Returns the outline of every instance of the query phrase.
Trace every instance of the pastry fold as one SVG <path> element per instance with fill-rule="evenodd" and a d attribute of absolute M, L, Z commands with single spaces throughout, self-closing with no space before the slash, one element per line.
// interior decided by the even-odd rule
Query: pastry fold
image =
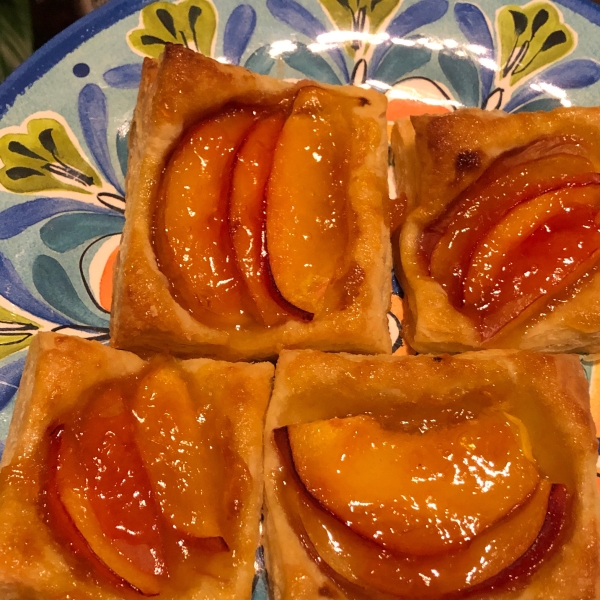
<path fill-rule="evenodd" d="M 114 382 L 137 382 L 154 367 L 134 355 L 79 338 L 40 332 L 31 345 L 2 461 L 0 481 L 0 595 L 4 598 L 91 598 L 98 600 L 145 597 L 123 581 L 110 581 L 95 569 L 72 538 L 64 538 L 65 530 L 50 512 L 48 479 L 54 476 L 49 465 L 57 427 L 89 398 L 89 391 Z M 192 556 L 186 564 L 174 563 L 173 550 L 164 550 L 169 573 L 155 598 L 240 599 L 250 597 L 254 575 L 254 560 L 259 541 L 259 525 L 263 493 L 262 425 L 271 387 L 273 368 L 270 364 L 234 364 L 202 359 L 169 363 L 180 373 L 179 378 L 197 392 L 191 398 L 200 405 L 208 398 L 219 423 L 226 423 L 221 434 L 236 461 L 227 467 L 229 472 L 243 472 L 243 484 L 231 476 L 233 489 L 242 484 L 243 494 L 237 497 L 227 542 L 228 550 L 216 544 Z M 164 536 L 169 527 L 166 514 L 160 528 Z M 115 443 L 132 444 L 120 432 Z M 218 481 L 229 481 L 221 470 L 214 475 Z M 180 429 L 169 432 L 172 436 L 184 435 Z M 155 500 L 161 490 L 152 487 Z M 94 427 L 102 420 L 94 417 Z M 87 540 L 90 549 L 96 542 Z M 182 407 L 174 406 L 173 411 L 181 411 Z M 156 436 L 147 446 L 157 443 Z M 134 400 L 126 395 L 126 403 Z"/>
<path fill-rule="evenodd" d="M 537 465 L 541 478 L 567 490 L 571 500 L 559 539 L 528 577 L 513 566 L 471 587 L 463 581 L 461 590 L 448 598 L 592 600 L 600 593 L 599 505 L 596 481 L 597 442 L 590 413 L 587 383 L 578 357 L 491 350 L 454 356 L 371 357 L 313 351 L 284 351 L 277 364 L 274 390 L 265 422 L 265 488 L 266 560 L 275 599 L 305 600 L 319 598 L 396 600 L 446 597 L 446 592 L 437 594 L 418 582 L 408 582 L 406 589 L 394 582 L 405 567 L 392 576 L 383 563 L 377 566 L 375 556 L 395 551 L 384 541 L 372 555 L 365 547 L 390 533 L 385 527 L 389 513 L 373 513 L 378 530 L 372 540 L 365 535 L 361 495 L 350 496 L 336 508 L 335 498 L 343 497 L 341 486 L 360 485 L 346 469 L 366 468 L 364 476 L 373 479 L 363 496 L 406 475 L 402 471 L 383 473 L 378 462 L 361 463 L 361 452 L 370 451 L 356 432 L 365 430 L 370 419 L 379 420 L 383 428 L 373 439 L 373 451 L 389 457 L 379 440 L 393 430 L 410 433 L 403 439 L 416 454 L 410 467 L 416 477 L 427 477 L 429 458 L 437 453 L 452 461 L 451 451 L 426 442 L 434 433 L 475 426 L 493 414 L 519 426 L 525 454 Z M 348 511 L 329 531 L 330 546 L 326 544 L 303 507 L 311 504 L 326 531 L 339 510 Z M 437 512 L 440 528 L 449 508 L 433 496 L 426 500 Z M 440 556 L 442 568 L 448 562 L 465 567 L 451 552 Z M 338 437 L 345 421 L 356 428 L 350 437 Z M 421 577 L 451 576 L 431 569 L 432 563 Z M 405 548 L 397 560 L 410 562 L 428 557 L 407 557 Z M 499 529 L 522 509 L 518 508 L 499 521 Z M 397 466 L 404 460 L 402 446 L 396 446 Z M 415 450 L 415 436 L 423 436 L 424 448 Z M 318 478 L 326 469 L 333 474 L 327 483 Z M 404 492 L 417 505 L 419 500 L 407 486 Z M 322 439 L 306 437 L 306 432 L 321 431 Z M 460 464 L 456 464 L 455 485 L 461 483 Z M 477 581 L 480 576 L 476 567 L 466 579 Z M 421 535 L 409 542 L 418 547 L 427 536 Z M 482 548 L 478 538 L 485 531 L 465 548 Z M 320 456 L 313 460 L 306 453 L 307 446 Z M 517 528 L 516 544 L 526 532 Z M 348 549 L 363 553 L 354 560 Z M 295 501 L 288 490 L 300 490 Z M 542 544 L 542 532 L 531 547 Z M 320 451 L 324 444 L 337 450 Z M 367 473 L 371 469 L 378 474 L 375 479 Z M 332 439 L 347 441 L 332 446 Z M 373 588 L 364 582 L 372 576 Z M 310 481 L 322 482 L 312 489 Z M 317 495 L 307 500 L 306 493 Z"/>
<path fill-rule="evenodd" d="M 387 197 L 387 139 L 385 127 L 385 97 L 372 91 L 348 87 L 343 88 L 307 81 L 290 83 L 255 74 L 240 67 L 223 64 L 178 46 L 167 45 L 159 61 L 145 59 L 138 101 L 131 130 L 127 192 L 126 221 L 116 269 L 111 324 L 111 342 L 115 347 L 140 353 L 164 351 L 183 357 L 208 357 L 239 360 L 275 357 L 283 347 L 311 347 L 327 350 L 343 350 L 370 353 L 387 353 L 391 352 L 386 315 L 390 300 L 391 252 L 388 227 L 385 223 L 384 208 Z M 342 98 L 356 99 L 357 105 L 352 114 L 351 132 L 346 139 L 350 168 L 345 201 L 354 221 L 344 261 L 348 268 L 343 285 L 345 297 L 342 304 L 315 316 L 311 321 L 292 318 L 283 323 L 268 327 L 258 324 L 234 327 L 211 326 L 196 319 L 174 296 L 168 280 L 159 267 L 152 242 L 153 216 L 161 201 L 160 187 L 166 163 L 190 127 L 228 107 L 250 106 L 259 109 L 276 106 L 284 96 L 291 97 L 304 87 L 332 90 Z M 312 181 L 306 180 L 307 194 L 311 193 Z"/>
<path fill-rule="evenodd" d="M 533 228 L 534 223 L 543 223 L 543 212 L 547 210 L 548 220 L 555 228 L 562 226 L 557 219 L 565 217 L 552 217 L 551 201 L 571 202 L 577 209 L 587 202 L 590 211 L 595 211 L 600 167 L 600 148 L 597 141 L 600 130 L 600 108 L 562 108 L 547 112 L 510 114 L 476 109 L 460 109 L 449 115 L 413 117 L 395 124 L 391 140 L 395 161 L 396 185 L 400 196 L 406 201 L 408 214 L 400 239 L 400 264 L 395 265 L 405 294 L 403 332 L 409 345 L 419 352 L 456 352 L 484 348 L 506 348 L 552 352 L 597 352 L 600 347 L 600 277 L 598 273 L 598 253 L 594 246 L 573 269 L 568 266 L 574 259 L 566 252 L 563 262 L 556 261 L 558 283 L 553 283 L 553 266 L 548 268 L 549 287 L 535 299 L 515 296 L 513 312 L 497 318 L 487 331 L 477 325 L 478 315 L 485 312 L 496 291 L 490 292 L 493 281 L 483 284 L 486 301 L 481 300 L 470 313 L 465 309 L 464 298 L 452 296 L 444 282 L 435 276 L 432 258 L 437 251 L 440 265 L 449 251 L 434 245 L 452 219 L 453 211 L 465 197 L 490 193 L 489 205 L 496 213 L 475 246 L 464 254 L 469 276 L 462 283 L 465 297 L 474 296 L 471 281 L 481 282 L 497 266 L 485 263 L 494 248 L 503 248 L 507 273 L 519 257 L 514 248 L 520 237 L 523 249 L 529 243 L 535 260 L 562 250 L 562 244 L 542 246 L 540 231 Z M 530 174 L 505 193 L 519 199 L 504 209 L 493 208 L 504 201 L 490 183 L 495 178 L 499 180 L 521 163 Z M 477 215 L 460 222 L 462 230 L 476 226 Z M 452 279 L 453 266 L 448 266 L 441 279 Z M 510 289 L 522 285 L 516 279 L 503 283 Z M 527 185 L 538 190 L 527 198 Z M 558 167 L 548 168 L 553 156 Z M 548 169 L 547 175 L 540 175 L 542 167 Z M 531 272 L 539 268 L 534 259 Z M 524 281 L 530 274 L 525 272 L 519 281 Z M 535 203 L 542 207 L 534 215 Z M 593 214 L 589 222 L 596 228 Z"/>

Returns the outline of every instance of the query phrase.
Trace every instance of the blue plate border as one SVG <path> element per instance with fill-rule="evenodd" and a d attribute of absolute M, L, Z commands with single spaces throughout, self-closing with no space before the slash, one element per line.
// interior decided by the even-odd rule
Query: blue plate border
<path fill-rule="evenodd" d="M 16 69 L 0 86 L 0 120 L 12 106 L 19 95 L 23 94 L 31 85 L 82 44 L 97 34 L 123 19 L 137 12 L 141 8 L 155 0 L 112 0 L 75 22 L 47 43 Z"/>

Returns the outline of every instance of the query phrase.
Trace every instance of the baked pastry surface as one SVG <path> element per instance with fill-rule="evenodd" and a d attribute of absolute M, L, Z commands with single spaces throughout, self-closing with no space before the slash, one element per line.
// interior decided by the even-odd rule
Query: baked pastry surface
<path fill-rule="evenodd" d="M 582 183 L 569 175 L 569 165 L 561 164 L 547 178 L 565 173 L 563 187 L 548 185 L 532 198 L 525 198 L 526 181 L 506 193 L 524 197 L 523 203 L 494 218 L 495 232 L 511 217 L 518 219 L 518 210 L 552 198 L 548 190 L 571 197 L 578 194 L 588 194 L 590 207 L 595 207 L 598 184 L 596 180 L 600 165 L 600 149 L 596 141 L 600 127 L 600 108 L 562 108 L 550 112 L 510 114 L 474 109 L 461 109 L 449 115 L 414 117 L 396 124 L 391 136 L 396 166 L 396 184 L 400 193 L 405 195 L 409 213 L 400 240 L 401 264 L 397 268 L 405 294 L 404 334 L 408 343 L 418 352 L 457 352 L 481 348 L 509 348 L 556 352 L 597 352 L 600 347 L 600 306 L 598 302 L 600 281 L 597 271 L 597 251 L 591 252 L 575 270 L 559 276 L 560 282 L 531 302 L 526 302 L 511 316 L 485 334 L 469 313 L 450 297 L 447 287 L 434 277 L 424 236 L 441 227 L 461 198 L 482 190 L 478 186 L 504 160 L 508 172 L 511 155 L 524 154 L 523 163 L 535 177 L 536 162 L 560 153 L 561 159 L 587 161 L 588 180 Z M 541 213 L 524 217 L 520 224 L 532 223 Z M 538 250 L 533 254 L 538 257 L 554 251 Z M 486 233 L 477 249 L 493 236 Z M 485 311 L 486 307 L 481 301 L 477 311 Z M 525 243 L 533 240 L 530 229 Z M 519 287 L 516 279 L 509 287 Z M 479 267 L 479 276 L 486 275 Z"/>
<path fill-rule="evenodd" d="M 405 594 L 389 594 L 367 587 L 346 570 L 348 579 L 338 575 L 347 568 L 341 561 L 332 569 L 319 559 L 314 540 L 301 512 L 300 522 L 285 494 L 293 478 L 282 486 L 281 474 L 289 467 L 279 445 L 277 432 L 311 423 L 325 431 L 328 419 L 334 429 L 342 425 L 343 420 L 363 415 L 395 419 L 396 426 L 405 427 L 412 420 L 423 421 L 423 433 L 452 414 L 453 407 L 475 423 L 489 410 L 499 410 L 520 421 L 527 432 L 532 455 L 541 473 L 551 481 L 567 485 L 572 497 L 569 517 L 558 546 L 541 564 L 531 577 L 517 578 L 508 583 L 449 596 L 453 598 L 551 600 L 580 600 L 597 598 L 600 592 L 599 506 L 596 483 L 597 443 L 589 410 L 587 383 L 577 356 L 544 355 L 524 352 L 492 350 L 455 356 L 372 357 L 324 354 L 316 351 L 283 351 L 277 366 L 274 391 L 267 415 L 265 431 L 265 486 L 266 560 L 275 599 L 305 600 L 319 598 L 357 599 L 374 598 L 385 600 L 428 597 L 424 587 L 422 596 L 413 589 Z M 352 437 L 344 448 L 348 455 L 336 464 L 341 470 L 355 447 L 361 446 L 359 438 Z M 429 446 L 422 449 L 425 466 L 436 447 Z M 336 488 L 334 479 L 319 488 L 323 494 Z M 391 480 L 404 475 L 399 472 L 388 476 Z M 337 552 L 344 558 L 346 547 L 338 548 Z M 377 585 L 384 576 L 384 570 L 379 571 Z M 380 517 L 381 536 L 386 533 Z M 445 508 L 438 504 L 442 520 Z M 359 513 L 348 521 L 360 521 Z"/>
<path fill-rule="evenodd" d="M 65 533 L 48 517 L 45 491 L 47 484 L 49 455 L 52 451 L 48 439 L 62 418 L 78 408 L 88 391 L 109 381 L 136 380 L 152 367 L 135 355 L 74 337 L 41 332 L 32 344 L 17 399 L 15 411 L 2 461 L 0 488 L 0 597 L 5 598 L 91 598 L 98 599 L 137 598 L 144 597 L 129 586 L 115 585 L 102 577 L 59 537 Z M 222 422 L 229 424 L 223 434 L 243 466 L 245 476 L 244 493 L 238 500 L 228 540 L 230 551 L 212 556 L 210 547 L 200 563 L 192 552 L 192 563 L 178 568 L 176 581 L 170 576 L 156 598 L 233 599 L 250 597 L 254 575 L 254 555 L 259 542 L 259 524 L 263 493 L 262 472 L 262 423 L 271 388 L 273 368 L 270 364 L 235 364 L 198 359 L 177 364 L 197 393 L 196 401 L 208 398 Z M 217 476 L 225 481 L 222 471 Z"/>
<path fill-rule="evenodd" d="M 129 172 L 127 183 L 126 223 L 116 271 L 111 324 L 111 343 L 116 347 L 137 352 L 166 351 L 184 357 L 206 356 L 236 360 L 274 357 L 284 347 L 312 347 L 327 350 L 344 350 L 371 353 L 390 353 L 386 312 L 389 307 L 391 258 L 388 228 L 384 222 L 384 207 L 387 196 L 387 143 L 385 129 L 385 97 L 372 91 L 331 86 L 305 81 L 294 84 L 254 74 L 242 68 L 223 64 L 178 46 L 168 46 L 159 62 L 146 59 L 130 139 Z M 350 174 L 347 183 L 346 202 L 354 220 L 349 246 L 344 256 L 346 274 L 334 285 L 341 286 L 342 303 L 315 316 L 311 322 L 295 319 L 269 327 L 257 324 L 233 327 L 212 326 L 196 319 L 174 296 L 169 282 L 159 267 L 152 241 L 153 215 L 160 200 L 160 186 L 166 162 L 186 132 L 197 123 L 230 106 L 269 107 L 307 87 L 333 91 L 341 98 L 356 99 L 358 104 L 352 113 L 351 135 L 347 139 Z"/>

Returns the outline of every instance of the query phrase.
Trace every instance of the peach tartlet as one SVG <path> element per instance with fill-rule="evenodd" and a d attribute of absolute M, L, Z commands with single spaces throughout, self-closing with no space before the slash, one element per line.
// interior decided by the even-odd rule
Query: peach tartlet
<path fill-rule="evenodd" d="M 479 348 L 511 348 L 558 352 L 597 352 L 600 348 L 600 278 L 597 272 L 600 255 L 600 148 L 596 140 L 600 132 L 600 108 L 572 108 L 543 113 L 524 113 L 513 115 L 468 109 L 445 116 L 419 117 L 397 124 L 391 140 L 396 153 L 397 183 L 410 212 L 401 235 L 399 272 L 405 291 L 405 333 L 408 343 L 419 352 L 453 352 Z"/>
<path fill-rule="evenodd" d="M 392 600 L 458 598 L 550 598 L 576 600 L 596 598 L 600 588 L 600 542 L 595 468 L 597 444 L 590 414 L 586 379 L 577 357 L 493 350 L 456 356 L 371 357 L 303 351 L 284 351 L 277 365 L 274 393 L 267 413 L 265 444 L 266 559 L 276 600 L 328 598 Z"/>
<path fill-rule="evenodd" d="M 272 365 L 233 364 L 201 359 L 180 362 L 162 357 L 146 363 L 136 356 L 77 338 L 42 333 L 32 342 L 0 471 L 0 590 L 12 597 L 77 598 L 111 599 L 149 596 L 161 598 L 247 598 L 251 594 L 262 500 L 262 421 L 271 390 Z"/>
<path fill-rule="evenodd" d="M 283 347 L 315 347 L 319 349 L 390 353 L 386 312 L 389 304 L 391 259 L 388 228 L 383 217 L 387 194 L 387 159 L 384 97 L 373 91 L 324 85 L 309 81 L 286 83 L 218 62 L 178 46 L 168 46 L 159 62 L 145 60 L 132 132 L 125 229 L 118 262 L 111 326 L 112 343 L 117 347 L 138 352 L 167 351 L 184 357 L 207 356 L 237 360 L 275 357 Z"/>

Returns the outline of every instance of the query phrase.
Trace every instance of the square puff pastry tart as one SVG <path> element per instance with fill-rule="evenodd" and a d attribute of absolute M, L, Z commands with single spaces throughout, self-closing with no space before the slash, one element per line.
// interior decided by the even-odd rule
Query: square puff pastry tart
<path fill-rule="evenodd" d="M 275 357 L 284 346 L 380 353 L 391 353 L 386 314 L 390 299 L 391 246 L 384 211 L 387 194 L 387 140 L 385 120 L 386 99 L 382 94 L 353 87 L 329 86 L 309 81 L 290 83 L 252 73 L 240 67 L 223 64 L 178 46 L 168 46 L 158 62 L 146 58 L 130 140 L 126 222 L 116 270 L 110 337 L 115 347 L 137 352 L 164 351 L 183 357 L 201 356 L 237 360 Z M 233 165 L 222 163 L 212 144 L 226 134 L 210 132 L 214 124 L 232 124 L 228 134 L 237 154 Z M 186 179 L 186 174 L 203 172 L 207 163 L 227 175 L 234 168 L 229 198 L 223 188 L 211 195 L 215 179 Z M 238 134 L 244 110 L 266 115 L 244 138 Z M 199 146 L 206 149 L 208 161 L 191 165 Z M 274 154 L 273 171 L 269 174 L 268 157 Z M 274 146 L 279 133 L 286 141 Z M 205 232 L 195 239 L 192 230 Z M 314 150 L 307 159 L 305 149 Z"/>
<path fill-rule="evenodd" d="M 234 364 L 202 359 L 179 362 L 164 358 L 147 364 L 135 355 L 74 337 L 40 332 L 31 345 L 1 465 L 0 486 L 0 598 L 92 598 L 96 600 L 136 599 L 145 596 L 168 599 L 246 599 L 251 595 L 263 493 L 262 466 L 263 419 L 270 393 L 273 370 L 272 364 Z"/>
<path fill-rule="evenodd" d="M 597 271 L 600 245 L 598 208 L 600 204 L 600 108 L 562 108 L 548 112 L 509 114 L 465 108 L 448 115 L 415 117 L 395 123 L 392 135 L 397 189 L 409 212 L 401 234 L 399 274 L 405 294 L 404 334 L 409 345 L 419 352 L 455 352 L 483 348 L 508 348 L 555 352 L 598 352 L 600 348 L 600 275 Z"/>
<path fill-rule="evenodd" d="M 577 356 L 490 350 L 453 356 L 372 357 L 304 351 L 283 351 L 277 364 L 274 390 L 267 414 L 265 433 L 265 492 L 266 558 L 275 600 L 313 600 L 317 598 L 391 600 L 458 598 L 517 600 L 590 600 L 600 597 L 599 503 L 596 484 L 597 443 L 589 408 L 587 382 Z"/>

